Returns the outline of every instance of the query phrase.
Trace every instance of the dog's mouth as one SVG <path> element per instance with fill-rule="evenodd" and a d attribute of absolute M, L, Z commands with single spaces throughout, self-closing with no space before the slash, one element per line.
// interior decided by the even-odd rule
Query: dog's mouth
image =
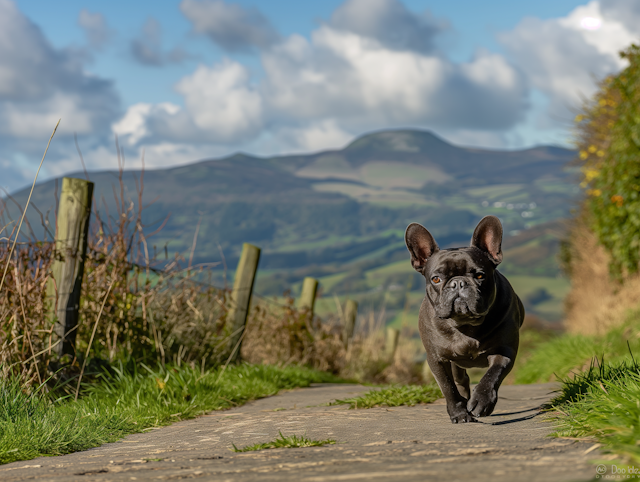
<path fill-rule="evenodd" d="M 439 317 L 444 318 L 450 318 L 456 321 L 468 324 L 478 324 L 481 320 L 484 314 L 477 312 L 475 304 L 464 298 L 458 296 L 449 302 L 439 307 L 440 309 L 436 310 Z"/>
<path fill-rule="evenodd" d="M 453 311 L 457 314 L 463 315 L 467 315 L 472 314 L 472 312 L 467 301 L 461 298 L 456 298 L 453 303 Z"/>

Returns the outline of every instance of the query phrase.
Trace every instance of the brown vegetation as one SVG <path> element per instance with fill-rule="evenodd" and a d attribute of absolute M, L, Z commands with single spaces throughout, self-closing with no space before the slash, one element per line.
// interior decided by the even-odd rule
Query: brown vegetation
<path fill-rule="evenodd" d="M 331 372 L 347 379 L 377 383 L 421 383 L 420 366 L 415 362 L 420 350 L 412 339 L 414 334 L 407 328 L 402 332 L 395 356 L 391 360 L 385 353 L 385 337 L 381 318 L 377 319 L 372 311 L 368 316 L 360 315 L 353 337 L 345 348 L 342 340 L 343 320 L 336 316 L 321 320 L 315 316 L 311 321 L 308 311 L 295 309 L 293 298 L 287 293 L 284 304 L 269 300 L 254 302 L 247 324 L 247 329 L 242 346 L 242 359 L 254 364 L 273 364 L 278 365 L 301 364 L 320 370 Z"/>
<path fill-rule="evenodd" d="M 227 342 L 230 335 L 226 321 L 230 295 L 228 289 L 219 289 L 207 283 L 207 268 L 192 268 L 180 256 L 162 261 L 161 266 L 149 256 L 148 237 L 141 220 L 143 183 L 140 179 L 137 204 L 126 198 L 120 181 L 120 192 L 115 190 L 116 213 L 110 215 L 105 204 L 101 212 L 94 206 L 87 258 L 85 265 L 75 356 L 69 359 L 57 360 L 52 349 L 56 343 L 50 311 L 53 297 L 46 296 L 54 247 L 52 240 L 37 241 L 28 221 L 17 248 L 9 260 L 10 246 L 8 242 L 0 243 L 0 267 L 8 266 L 8 273 L 0 297 L 0 376 L 18 375 L 25 384 L 41 383 L 63 367 L 65 376 L 78 374 L 88 352 L 90 359 L 108 361 L 123 360 L 213 366 L 227 362 L 231 348 Z M 293 297 L 287 296 L 284 303 L 270 303 L 254 296 L 242 349 L 242 358 L 248 362 L 285 365 L 299 364 L 334 373 L 347 378 L 380 383 L 398 383 L 421 382 L 420 371 L 415 361 L 418 351 L 408 331 L 403 334 L 396 356 L 391 360 L 384 352 L 385 339 L 381 320 L 376 321 L 372 312 L 366 320 L 362 315 L 355 334 L 346 349 L 341 338 L 343 323 L 339 316 L 324 320 L 309 317 L 308 311 L 295 309 Z M 1 225 L 15 226 L 6 217 L 8 211 L 4 208 L 0 213 Z M 42 225 L 49 224 L 43 215 Z"/>
<path fill-rule="evenodd" d="M 593 335 L 601 335 L 624 322 L 627 312 L 640 304 L 640 275 L 628 275 L 622 284 L 611 278 L 609 270 L 610 256 L 590 228 L 585 218 L 587 214 L 583 212 L 573 223 L 566 249 L 570 263 L 571 289 L 565 300 L 565 325 L 569 332 Z"/>

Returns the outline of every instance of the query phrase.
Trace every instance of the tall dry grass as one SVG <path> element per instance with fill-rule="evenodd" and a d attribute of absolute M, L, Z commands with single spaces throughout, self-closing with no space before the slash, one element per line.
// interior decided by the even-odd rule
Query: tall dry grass
<path fill-rule="evenodd" d="M 255 302 L 249 315 L 241 353 L 242 358 L 250 363 L 282 365 L 299 364 L 335 374 L 348 379 L 374 383 L 422 383 L 421 366 L 416 360 L 422 351 L 415 341 L 416 331 L 406 327 L 402 330 L 398 347 L 394 356 L 390 358 L 385 352 L 384 313 L 369 313 L 358 317 L 353 337 L 345 348 L 341 338 L 345 323 L 339 313 L 321 320 L 317 317 L 310 319 L 308 311 L 295 309 L 293 298 L 287 293 L 284 303 L 264 301 Z"/>
<path fill-rule="evenodd" d="M 46 286 L 49 276 L 49 269 L 53 247 L 51 243 L 42 243 L 28 242 L 18 245 L 9 261 L 10 245 L 6 241 L 0 244 L 0 264 L 3 268 L 8 265 L 4 286 L 0 292 L 0 376 L 4 378 L 11 373 L 30 383 L 41 383 L 45 377 L 46 370 L 51 357 L 52 333 L 53 325 L 47 319 L 46 314 L 48 307 L 46 296 Z"/>
<path fill-rule="evenodd" d="M 47 296 L 47 286 L 51 276 L 51 263 L 55 256 L 54 234 L 49 227 L 55 226 L 54 213 L 43 214 L 34 206 L 46 234 L 44 240 L 37 240 L 34 227 L 26 217 L 23 229 L 11 218 L 7 203 L 15 203 L 20 213 L 26 210 L 8 195 L 0 202 L 0 226 L 4 226 L 5 237 L 0 240 L 0 267 L 8 269 L 0 295 L 0 377 L 16 376 L 25 384 L 40 383 L 62 369 L 64 377 L 78 372 L 86 353 L 90 358 L 108 361 L 123 360 L 186 363 L 194 365 L 214 365 L 226 357 L 228 292 L 202 283 L 207 269 L 189 266 L 183 257 L 176 255 L 173 259 L 159 260 L 149 255 L 148 241 L 163 225 L 155 229 L 143 225 L 143 209 L 144 171 L 137 181 L 136 199 L 127 198 L 123 180 L 124 158 L 119 154 L 119 185 L 114 187 L 115 212 L 109 212 L 106 202 L 94 203 L 82 290 L 75 355 L 57 360 L 53 349 L 57 343 L 53 331 L 52 304 L 56 296 Z M 16 249 L 12 251 L 13 240 L 18 240 Z"/>

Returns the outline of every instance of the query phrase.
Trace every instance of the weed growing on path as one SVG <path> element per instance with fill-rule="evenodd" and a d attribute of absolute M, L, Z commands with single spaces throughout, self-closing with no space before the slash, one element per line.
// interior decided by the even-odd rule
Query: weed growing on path
<path fill-rule="evenodd" d="M 328 374 L 299 367 L 278 368 L 271 366 L 254 366 L 243 364 L 203 372 L 183 365 L 152 369 L 144 366 L 140 370 L 120 368 L 93 384 L 84 386 L 79 401 L 69 399 L 52 401 L 40 391 L 25 393 L 18 379 L 0 382 L 0 463 L 31 459 L 43 455 L 58 455 L 86 449 L 119 439 L 126 435 L 200 415 L 209 411 L 226 409 L 243 404 L 248 401 L 276 394 L 279 390 L 307 386 L 315 382 L 335 382 L 340 380 Z"/>
<path fill-rule="evenodd" d="M 279 437 L 270 442 L 258 443 L 240 448 L 239 448 L 234 444 L 232 444 L 234 452 L 240 452 L 257 451 L 267 449 L 286 448 L 316 447 L 335 444 L 337 440 L 329 439 L 319 441 L 310 439 L 305 436 L 300 436 L 294 435 L 284 436 L 280 430 Z"/>
<path fill-rule="evenodd" d="M 337 400 L 331 405 L 349 405 L 349 409 L 370 408 L 384 406 L 389 407 L 402 406 L 400 405 L 412 406 L 423 403 L 430 403 L 442 397 L 441 392 L 437 385 L 433 384 L 419 386 L 394 386 L 381 389 L 374 389 L 361 396 Z"/>

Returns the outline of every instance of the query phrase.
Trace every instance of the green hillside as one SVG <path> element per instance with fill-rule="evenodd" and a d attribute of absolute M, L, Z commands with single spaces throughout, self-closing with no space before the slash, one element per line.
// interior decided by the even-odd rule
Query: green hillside
<path fill-rule="evenodd" d="M 332 296 L 355 296 L 368 306 L 385 307 L 391 320 L 414 308 L 412 300 L 419 299 L 424 282 L 410 269 L 402 236 L 409 222 L 422 222 L 434 235 L 442 247 L 468 244 L 475 223 L 485 214 L 497 214 L 506 228 L 504 273 L 534 280 L 520 284 L 529 311 L 557 320 L 567 282 L 555 280 L 545 294 L 540 290 L 544 280 L 554 280 L 560 275 L 555 257 L 563 227 L 556 221 L 568 216 L 578 191 L 566 166 L 575 153 L 557 147 L 539 147 L 518 151 L 496 151 L 456 147 L 425 131 L 406 130 L 376 132 L 357 139 L 344 149 L 313 154 L 262 158 L 239 154 L 227 158 L 206 160 L 177 168 L 145 171 L 143 204 L 154 203 L 144 211 L 143 221 L 152 229 L 170 213 L 168 224 L 151 242 L 156 251 L 189 253 L 196 227 L 200 223 L 194 262 L 221 261 L 219 246 L 223 250 L 228 266 L 235 266 L 242 242 L 252 242 L 263 249 L 256 292 L 266 295 L 277 295 L 309 275 L 321 278 L 324 293 L 336 309 Z M 94 198 L 102 215 L 115 212 L 114 187 L 118 182 L 118 172 L 108 171 L 89 174 L 96 185 Z M 38 184 L 32 201 L 45 214 L 55 203 L 56 180 Z M 128 170 L 123 177 L 127 195 L 137 205 L 136 185 L 142 173 Z M 20 205 L 26 201 L 27 190 L 11 194 Z M 28 216 L 35 221 L 40 216 L 33 210 Z M 84 177 L 78 172 L 71 177 Z"/>

